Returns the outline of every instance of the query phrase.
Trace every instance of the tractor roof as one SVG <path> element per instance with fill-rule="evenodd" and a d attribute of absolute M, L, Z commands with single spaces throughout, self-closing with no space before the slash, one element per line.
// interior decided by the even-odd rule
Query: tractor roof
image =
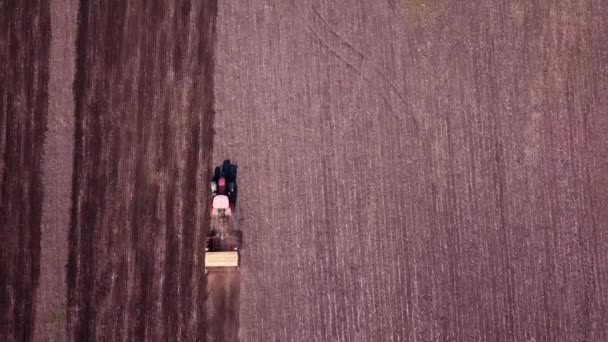
<path fill-rule="evenodd" d="M 224 195 L 217 195 L 213 198 L 213 202 L 212 205 L 213 209 L 225 209 L 229 208 L 229 200 L 228 196 Z"/>

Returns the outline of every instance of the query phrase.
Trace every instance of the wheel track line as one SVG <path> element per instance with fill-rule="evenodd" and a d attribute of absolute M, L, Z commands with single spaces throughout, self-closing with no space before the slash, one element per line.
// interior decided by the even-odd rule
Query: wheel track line
<path fill-rule="evenodd" d="M 322 37 L 313 27 L 308 21 L 307 25 L 310 31 L 331 51 L 338 57 L 360 74 L 385 100 L 399 121 L 400 118 L 394 108 L 391 101 L 386 97 L 386 93 L 394 93 L 397 97 L 400 103 L 411 110 L 411 108 L 411 107 L 405 99 L 403 94 L 397 88 L 389 79 L 371 60 L 371 59 L 357 49 L 341 34 L 334 29 L 321 14 L 315 6 L 311 6 L 314 14 L 323 24 L 318 27 L 325 27 L 337 40 L 339 45 L 347 46 L 347 50 L 338 51 L 338 48 L 333 46 L 328 43 L 329 40 Z M 421 129 L 418 118 L 410 110 L 409 114 L 414 125 L 416 135 L 420 138 Z M 347 51 L 351 51 L 351 55 L 354 54 L 357 61 L 350 61 L 345 55 Z M 378 91 L 382 84 L 383 84 L 391 90 L 387 91 Z M 373 74 L 379 75 L 381 80 L 377 81 L 372 80 Z"/>

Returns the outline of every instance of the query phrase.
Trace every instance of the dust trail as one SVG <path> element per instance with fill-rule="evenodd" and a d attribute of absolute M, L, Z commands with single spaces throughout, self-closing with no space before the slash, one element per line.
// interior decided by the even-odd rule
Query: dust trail
<path fill-rule="evenodd" d="M 207 325 L 207 337 L 208 341 L 239 341 L 239 308 L 240 286 L 240 274 L 235 272 L 229 273 L 209 274 L 207 278 Z"/>

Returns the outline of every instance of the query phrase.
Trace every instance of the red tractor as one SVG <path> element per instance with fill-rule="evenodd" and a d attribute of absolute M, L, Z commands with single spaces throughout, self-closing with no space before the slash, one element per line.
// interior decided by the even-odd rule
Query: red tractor
<path fill-rule="evenodd" d="M 221 166 L 216 167 L 211 182 L 212 201 L 211 206 L 211 226 L 206 241 L 205 268 L 205 273 L 211 271 L 238 270 L 240 265 L 240 256 L 239 252 L 241 245 L 242 236 L 241 232 L 236 229 L 236 221 L 234 218 L 234 213 L 236 206 L 237 191 L 236 176 L 238 167 L 229 160 L 225 160 Z"/>

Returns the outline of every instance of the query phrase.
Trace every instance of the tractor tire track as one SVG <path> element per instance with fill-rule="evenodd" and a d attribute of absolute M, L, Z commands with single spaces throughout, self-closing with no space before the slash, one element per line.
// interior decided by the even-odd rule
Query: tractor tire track
<path fill-rule="evenodd" d="M 213 273 L 207 275 L 207 279 L 206 283 L 207 289 L 207 301 L 205 305 L 207 333 L 206 337 L 208 341 L 239 341 L 239 314 L 240 284 L 241 282 L 239 273 L 217 274 Z"/>

